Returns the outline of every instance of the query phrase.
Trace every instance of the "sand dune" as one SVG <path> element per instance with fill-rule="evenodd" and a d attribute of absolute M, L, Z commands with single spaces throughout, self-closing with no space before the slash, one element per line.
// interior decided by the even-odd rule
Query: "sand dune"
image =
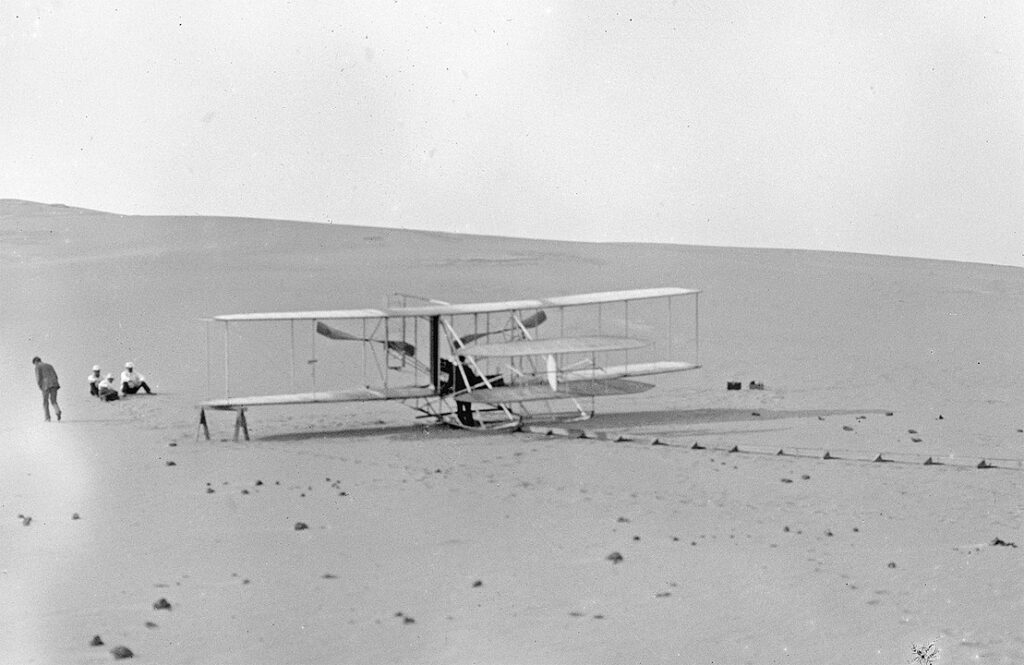
<path fill-rule="evenodd" d="M 261 220 L 121 216 L 58 206 L 0 200 L 0 364 L 6 377 L 0 447 L 0 661 L 22 663 L 108 662 L 121 644 L 140 662 L 205 663 L 527 662 L 908 663 L 911 644 L 936 643 L 943 662 L 1024 662 L 1024 554 L 1021 525 L 1024 272 L 1017 268 L 848 254 L 632 244 L 558 243 Z M 584 427 L 611 434 L 608 439 L 578 439 L 527 433 L 482 436 L 425 426 L 395 405 L 275 408 L 251 412 L 252 443 L 230 442 L 230 418 L 213 419 L 214 442 L 196 442 L 196 404 L 206 393 L 205 328 L 199 318 L 230 312 L 375 306 L 395 290 L 471 302 L 664 285 L 701 287 L 701 371 L 659 379 L 653 392 L 598 402 L 599 414 Z M 131 358 L 159 394 L 100 405 L 87 395 L 85 378 L 94 362 L 113 372 Z M 35 354 L 54 364 L 61 376 L 64 422 L 43 424 L 29 359 Z M 764 381 L 765 391 L 725 391 L 726 381 Z M 976 469 L 979 459 L 996 460 L 996 469 Z M 893 464 L 865 462 L 882 451 Z M 927 455 L 947 464 L 924 467 Z M 782 448 L 791 455 L 755 454 Z"/>

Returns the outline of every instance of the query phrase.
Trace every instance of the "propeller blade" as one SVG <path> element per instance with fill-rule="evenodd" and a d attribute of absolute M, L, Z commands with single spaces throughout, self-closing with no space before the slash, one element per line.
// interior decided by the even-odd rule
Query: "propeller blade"
<path fill-rule="evenodd" d="M 383 340 L 369 338 L 365 338 L 350 334 L 332 327 L 320 321 L 317 321 L 316 328 L 317 333 L 330 339 L 351 341 L 372 342 L 378 343 L 386 345 L 388 349 L 408 356 L 415 356 L 415 346 L 407 342 L 392 340 L 387 341 Z"/>
<path fill-rule="evenodd" d="M 513 325 L 499 330 L 489 331 L 478 333 L 469 334 L 461 337 L 463 345 L 467 345 L 477 340 L 488 336 L 502 333 L 511 332 L 518 330 L 518 326 Z M 543 310 L 539 310 L 532 315 L 524 319 L 520 322 L 525 329 L 534 329 L 548 319 L 546 314 Z"/>

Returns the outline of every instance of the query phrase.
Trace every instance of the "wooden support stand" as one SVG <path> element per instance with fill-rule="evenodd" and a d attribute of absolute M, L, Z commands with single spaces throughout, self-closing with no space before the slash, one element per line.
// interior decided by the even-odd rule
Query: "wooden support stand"
<path fill-rule="evenodd" d="M 244 436 L 245 441 L 249 441 L 250 439 L 245 413 L 246 409 L 243 407 L 234 409 L 237 413 L 234 429 L 234 441 L 238 441 L 240 431 Z M 207 418 L 205 413 L 205 409 L 201 408 L 196 437 L 197 442 L 201 431 L 208 442 L 210 440 L 210 436 Z"/>
<path fill-rule="evenodd" d="M 245 408 L 239 408 L 237 411 L 237 415 L 234 430 L 234 441 L 239 441 L 239 430 L 243 432 L 245 440 L 249 442 L 250 438 L 245 415 Z"/>
<path fill-rule="evenodd" d="M 201 429 L 205 435 L 205 439 L 209 442 L 210 438 L 208 425 L 205 413 L 205 409 L 201 408 L 199 421 L 197 429 L 196 437 L 196 441 L 200 440 L 199 439 L 199 430 Z"/>

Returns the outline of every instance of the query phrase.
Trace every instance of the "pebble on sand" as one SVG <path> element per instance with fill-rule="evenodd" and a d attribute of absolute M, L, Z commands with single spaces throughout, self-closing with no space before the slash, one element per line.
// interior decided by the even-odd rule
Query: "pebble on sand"
<path fill-rule="evenodd" d="M 167 600 L 166 598 L 161 598 L 153 604 L 153 608 L 157 610 L 163 610 L 161 609 L 171 610 L 172 608 L 171 604 Z"/>
<path fill-rule="evenodd" d="M 608 555 L 605 559 L 610 561 L 614 564 L 618 564 L 624 560 L 624 558 L 619 552 L 615 551 Z"/>
<path fill-rule="evenodd" d="M 294 530 L 298 531 L 300 530 L 304 530 L 309 528 L 307 524 L 303 522 L 296 522 L 294 526 Z"/>
<path fill-rule="evenodd" d="M 118 660 L 128 658 L 132 658 L 134 655 L 132 651 L 128 648 L 124 646 L 115 646 L 110 652 L 114 658 Z"/>
<path fill-rule="evenodd" d="M 92 639 L 89 644 L 91 646 L 102 646 L 104 643 L 99 635 L 95 635 Z"/>

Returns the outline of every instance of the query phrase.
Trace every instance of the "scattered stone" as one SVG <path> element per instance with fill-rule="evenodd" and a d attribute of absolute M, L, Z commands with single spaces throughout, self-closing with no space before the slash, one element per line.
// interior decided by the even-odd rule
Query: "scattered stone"
<path fill-rule="evenodd" d="M 760 412 L 755 411 L 750 414 L 755 417 L 759 417 L 761 416 Z"/>
<path fill-rule="evenodd" d="M 938 420 L 943 420 L 944 418 L 942 414 L 939 414 L 938 416 Z"/>
<path fill-rule="evenodd" d="M 155 610 L 164 610 L 162 609 L 170 610 L 173 608 L 166 598 L 161 598 L 152 605 Z"/>
<path fill-rule="evenodd" d="M 94 635 L 94 636 L 88 645 L 93 646 L 100 646 L 104 645 L 104 643 L 99 635 Z"/>
<path fill-rule="evenodd" d="M 898 565 L 894 562 L 889 562 L 887 565 L 887 567 L 891 569 L 895 569 L 897 566 Z"/>
<path fill-rule="evenodd" d="M 639 542 L 641 539 L 642 538 L 638 535 L 634 535 L 636 536 L 633 536 L 633 541 Z"/>
<path fill-rule="evenodd" d="M 326 573 L 321 577 L 324 579 L 337 579 L 337 575 L 335 575 L 330 573 Z"/>
<path fill-rule="evenodd" d="M 921 443 L 922 441 L 922 439 L 918 437 L 911 437 L 911 441 L 915 443 Z"/>
<path fill-rule="evenodd" d="M 890 417 L 894 415 L 894 412 L 890 411 L 886 411 L 888 412 L 885 412 L 885 416 L 889 416 Z"/>
<path fill-rule="evenodd" d="M 1018 548 L 1015 542 L 1005 541 L 998 537 L 997 537 L 992 540 L 990 544 L 993 546 L 1005 546 L 1014 548 Z"/>
<path fill-rule="evenodd" d="M 241 492 L 242 494 L 246 495 L 250 494 L 249 490 L 247 489 L 242 489 Z"/>
<path fill-rule="evenodd" d="M 659 598 L 663 598 L 671 596 L 671 592 L 658 592 L 660 593 L 656 593 L 656 597 Z"/>
<path fill-rule="evenodd" d="M 784 526 L 783 531 L 783 532 L 787 533 L 790 532 L 790 527 L 788 526 Z"/>
<path fill-rule="evenodd" d="M 477 580 L 473 582 L 472 587 L 474 588 L 478 588 L 482 586 L 483 584 L 482 580 Z"/>
<path fill-rule="evenodd" d="M 415 619 L 409 616 L 405 616 L 404 618 L 403 616 L 403 624 L 411 624 L 415 623 Z"/>
<path fill-rule="evenodd" d="M 298 531 L 307 529 L 309 528 L 307 524 L 303 522 L 296 522 L 294 526 L 294 530 Z"/>
<path fill-rule="evenodd" d="M 207 487 L 206 489 L 206 493 L 209 494 L 215 493 L 215 490 L 211 487 Z"/>
<path fill-rule="evenodd" d="M 825 534 L 827 537 L 831 537 L 834 535 L 832 531 L 831 530 L 827 530 L 826 529 Z"/>
<path fill-rule="evenodd" d="M 32 517 L 31 516 L 27 516 L 19 515 L 19 516 L 22 520 L 23 526 L 28 526 L 30 525 L 32 521 Z"/>
<path fill-rule="evenodd" d="M 169 460 L 165 462 L 166 466 L 176 466 L 176 462 L 173 461 L 173 460 Z"/>
<path fill-rule="evenodd" d="M 110 652 L 114 658 L 118 660 L 128 658 L 132 658 L 134 655 L 132 651 L 128 648 L 124 646 L 115 646 Z"/>
<path fill-rule="evenodd" d="M 348 496 L 348 493 L 345 491 L 341 491 L 340 493 L 339 491 L 339 496 Z"/>
<path fill-rule="evenodd" d="M 598 620 L 603 619 L 605 618 L 603 614 L 596 614 L 592 616 L 594 617 L 593 618 Z"/>
<path fill-rule="evenodd" d="M 908 433 L 911 434 L 918 434 L 917 430 L 913 429 L 908 429 Z"/>
<path fill-rule="evenodd" d="M 576 611 L 573 611 L 569 612 L 569 616 L 571 616 L 577 618 L 585 616 L 584 613 Z"/>
<path fill-rule="evenodd" d="M 792 479 L 783 477 L 785 478 L 781 478 L 781 482 L 787 484 L 791 483 L 794 481 Z"/>
<path fill-rule="evenodd" d="M 153 629 L 158 627 L 159 626 L 155 623 L 151 621 L 147 621 L 144 625 L 148 628 Z"/>
<path fill-rule="evenodd" d="M 850 432 L 854 431 L 854 428 L 850 426 L 846 425 L 845 425 L 841 428 L 845 431 L 849 431 Z"/>
<path fill-rule="evenodd" d="M 620 523 L 630 523 L 628 522 L 632 521 L 625 517 L 621 516 L 617 518 L 617 522 Z"/>
<path fill-rule="evenodd" d="M 608 560 L 615 564 L 621 563 L 624 559 L 624 558 L 620 553 L 616 551 L 617 552 L 613 552 L 606 557 L 606 560 Z"/>
<path fill-rule="evenodd" d="M 812 477 L 811 476 L 807 474 L 803 474 L 801 477 L 802 480 L 808 480 Z"/>
<path fill-rule="evenodd" d="M 257 479 L 255 483 L 255 486 L 261 486 L 263 485 L 263 481 L 258 479 Z"/>
<path fill-rule="evenodd" d="M 170 448 L 171 447 L 176 447 L 178 444 L 176 442 L 172 442 L 168 444 Z"/>
<path fill-rule="evenodd" d="M 859 528 L 857 527 L 853 527 L 852 531 L 856 533 L 859 532 Z"/>
<path fill-rule="evenodd" d="M 73 513 L 71 519 L 74 520 L 79 520 L 80 518 L 80 517 L 79 513 L 75 512 L 77 513 Z"/>

